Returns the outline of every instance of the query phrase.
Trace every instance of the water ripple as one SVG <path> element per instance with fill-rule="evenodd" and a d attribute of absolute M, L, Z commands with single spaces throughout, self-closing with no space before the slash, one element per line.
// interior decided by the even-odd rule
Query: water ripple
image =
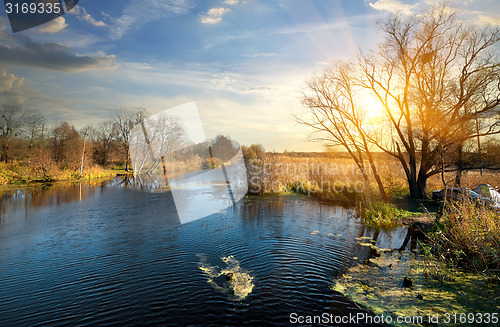
<path fill-rule="evenodd" d="M 4 210 L 0 226 L 0 326 L 127 325 L 238 326 L 287 326 L 291 312 L 307 315 L 329 312 L 334 308 L 340 312 L 354 306 L 339 294 L 332 292 L 328 287 L 335 276 L 348 268 L 355 256 L 362 259 L 368 255 L 368 249 L 358 245 L 354 238 L 375 233 L 359 223 L 348 209 L 320 204 L 314 199 L 298 197 L 247 198 L 224 212 L 184 225 L 178 225 L 173 204 L 154 195 L 110 187 L 87 188 L 81 202 L 70 196 L 68 201 L 48 201 L 32 210 L 20 210 L 11 199 L 8 203 L 14 210 Z M 254 287 L 248 296 L 237 301 L 213 289 L 207 282 L 207 275 L 198 269 L 200 253 L 213 265 L 224 267 L 220 257 L 233 256 L 253 279 Z M 383 237 L 385 243 L 400 244 L 404 233 L 400 230 L 393 234 L 386 232 Z"/>

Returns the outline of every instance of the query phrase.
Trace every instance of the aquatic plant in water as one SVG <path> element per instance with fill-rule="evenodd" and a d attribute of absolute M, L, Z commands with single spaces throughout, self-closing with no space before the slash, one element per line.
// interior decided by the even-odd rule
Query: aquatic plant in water
<path fill-rule="evenodd" d="M 442 317 L 447 314 L 498 312 L 500 305 L 498 294 L 500 294 L 500 284 L 481 275 L 450 270 L 443 264 L 437 261 L 430 263 L 417 254 L 405 251 L 393 251 L 389 252 L 384 249 L 377 249 L 381 253 L 381 257 L 373 258 L 350 268 L 346 273 L 335 280 L 331 288 L 343 294 L 352 300 L 366 307 L 377 315 L 404 316 L 419 316 L 424 317 L 424 322 L 428 322 L 428 317 L 438 315 Z M 362 243 L 367 240 L 361 238 L 357 241 L 363 246 L 370 246 L 370 242 Z M 393 324 L 398 325 L 394 320 Z"/>
<path fill-rule="evenodd" d="M 246 298 L 252 291 L 254 287 L 253 281 L 254 277 L 250 275 L 248 271 L 240 267 L 240 263 L 233 256 L 221 257 L 221 260 L 226 264 L 226 268 L 220 268 L 217 266 L 213 266 L 208 263 L 205 256 L 200 255 L 199 269 L 203 271 L 207 275 L 208 279 L 207 282 L 216 290 L 228 296 L 231 300 L 240 301 Z"/>

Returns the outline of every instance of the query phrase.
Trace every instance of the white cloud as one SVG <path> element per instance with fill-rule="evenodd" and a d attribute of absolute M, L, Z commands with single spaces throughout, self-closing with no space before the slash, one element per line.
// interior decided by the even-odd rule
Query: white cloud
<path fill-rule="evenodd" d="M 500 16 L 498 17 L 494 17 L 483 15 L 479 15 L 478 17 L 479 23 L 484 24 L 496 26 L 500 26 Z"/>
<path fill-rule="evenodd" d="M 114 22 L 114 26 L 112 26 L 113 35 L 111 36 L 115 39 L 119 39 L 132 28 L 138 28 L 146 23 L 172 14 L 177 15 L 185 14 L 193 7 L 192 0 L 132 0 L 124 9 L 121 17 L 115 19 L 109 18 Z"/>
<path fill-rule="evenodd" d="M 396 0 L 379 0 L 374 3 L 369 3 L 370 6 L 375 9 L 381 11 L 387 11 L 391 13 L 401 13 L 407 15 L 411 15 L 415 6 L 416 5 L 412 5 L 406 4 Z"/>
<path fill-rule="evenodd" d="M 15 74 L 8 73 L 5 71 L 0 71 L 0 93 L 3 93 L 17 87 L 21 87 L 23 85 L 24 79 L 23 77 L 19 78 L 14 75 Z"/>
<path fill-rule="evenodd" d="M 252 87 L 248 87 L 239 92 L 242 94 L 248 94 L 252 93 L 259 94 L 270 94 L 274 92 L 279 89 L 279 86 L 250 86 Z"/>
<path fill-rule="evenodd" d="M 268 53 L 264 52 L 264 53 L 244 54 L 242 55 L 245 57 L 255 58 L 262 57 L 272 57 L 277 55 L 277 53 L 273 52 L 272 53 Z"/>
<path fill-rule="evenodd" d="M 69 13 L 73 14 L 80 20 L 86 21 L 93 25 L 99 27 L 103 27 L 108 25 L 102 21 L 97 20 L 92 17 L 86 10 L 86 9 L 78 5 L 72 9 Z"/>
<path fill-rule="evenodd" d="M 67 25 L 64 17 L 61 16 L 41 26 L 38 30 L 38 32 L 42 33 L 46 33 L 53 34 L 61 31 L 67 27 L 69 25 Z"/>
<path fill-rule="evenodd" d="M 222 21 L 222 17 L 231 10 L 228 8 L 217 7 L 219 8 L 212 8 L 207 11 L 205 15 L 201 15 L 201 22 L 205 24 L 216 24 Z"/>
<path fill-rule="evenodd" d="M 225 0 L 224 2 L 229 5 L 234 5 L 238 4 L 239 0 Z"/>

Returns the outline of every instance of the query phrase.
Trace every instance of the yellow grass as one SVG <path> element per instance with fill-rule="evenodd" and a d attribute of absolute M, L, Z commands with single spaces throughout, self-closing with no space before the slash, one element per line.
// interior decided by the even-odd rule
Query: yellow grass
<path fill-rule="evenodd" d="M 445 203 L 442 216 L 439 221 L 436 227 L 436 231 L 431 235 L 432 242 L 436 245 L 439 250 L 438 255 L 446 259 L 451 263 L 481 271 L 488 268 L 498 270 L 500 267 L 500 211 L 489 208 L 482 204 L 473 202 L 466 199 L 462 201 L 454 203 Z"/>
<path fill-rule="evenodd" d="M 18 162 L 17 161 L 6 163 L 0 162 L 0 185 L 35 182 L 54 181 L 59 181 L 81 179 L 108 178 L 115 176 L 116 172 L 99 166 L 85 167 L 81 177 L 78 170 L 60 169 L 54 165 L 49 164 L 45 166 L 36 165 L 32 165 L 28 162 Z"/>
<path fill-rule="evenodd" d="M 351 200 L 356 199 L 363 195 L 370 200 L 378 199 L 378 188 L 371 172 L 369 171 L 369 183 L 364 181 L 359 170 L 352 160 L 344 157 L 332 158 L 291 157 L 287 155 L 276 154 L 272 155 L 267 154 L 260 159 L 252 159 L 247 162 L 248 177 L 250 193 L 259 194 L 275 194 L 290 191 L 296 191 L 315 196 L 325 200 Z M 406 177 L 399 161 L 386 157 L 376 161 L 377 169 L 384 185 L 385 190 L 391 198 L 400 198 L 409 194 Z M 500 188 L 500 173 L 485 171 L 481 177 L 480 172 L 464 172 L 462 176 L 462 186 L 471 189 L 482 183 L 487 183 L 496 188 Z M 427 193 L 444 188 L 441 175 L 437 174 L 429 178 L 427 182 Z M 455 172 L 449 172 L 444 175 L 449 187 L 453 185 Z M 364 163 L 368 168 L 368 162 Z"/>

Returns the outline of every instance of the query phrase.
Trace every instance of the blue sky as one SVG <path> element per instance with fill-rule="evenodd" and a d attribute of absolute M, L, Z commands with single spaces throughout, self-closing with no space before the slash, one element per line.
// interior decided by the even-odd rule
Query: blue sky
<path fill-rule="evenodd" d="M 307 77 L 327 67 L 333 60 L 346 59 L 355 56 L 358 50 L 373 49 L 380 40 L 376 22 L 391 12 L 399 11 L 410 15 L 434 1 L 360 0 L 331 1 L 283 0 L 223 0 L 213 1 L 191 0 L 80 0 L 78 7 L 56 20 L 30 30 L 12 34 L 5 11 L 0 16 L 0 103 L 15 101 L 42 112 L 52 124 L 66 120 L 72 122 L 78 128 L 110 119 L 116 109 L 143 107 L 154 113 L 191 101 L 196 101 L 208 137 L 225 133 L 242 144 L 261 143 L 268 150 L 314 151 L 322 149 L 320 145 L 307 142 L 308 130 L 296 124 L 292 115 L 303 110 L 299 98 Z M 469 20 L 500 24 L 500 7 L 496 0 L 457 0 L 453 2 Z"/>

